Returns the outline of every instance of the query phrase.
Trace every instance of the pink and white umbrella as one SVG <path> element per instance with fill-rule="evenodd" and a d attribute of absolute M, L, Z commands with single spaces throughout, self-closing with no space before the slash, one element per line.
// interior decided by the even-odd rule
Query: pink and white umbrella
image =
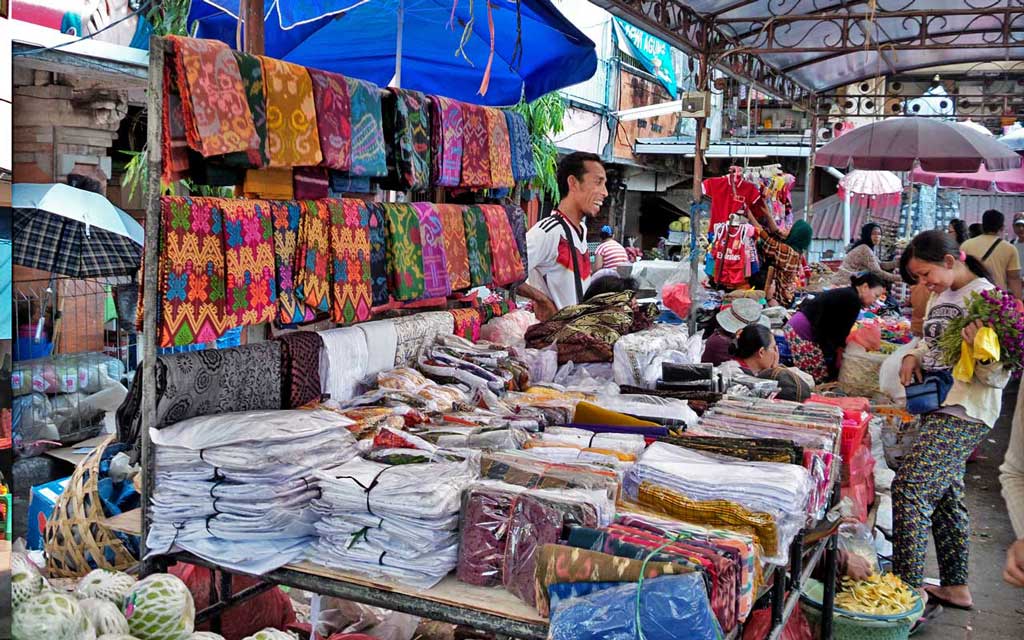
<path fill-rule="evenodd" d="M 877 204 L 886 204 L 899 203 L 904 188 L 901 179 L 894 173 L 887 171 L 853 170 L 845 175 L 840 181 L 839 188 L 839 194 L 841 198 L 846 199 L 848 193 L 852 199 L 860 201 L 881 201 Z"/>

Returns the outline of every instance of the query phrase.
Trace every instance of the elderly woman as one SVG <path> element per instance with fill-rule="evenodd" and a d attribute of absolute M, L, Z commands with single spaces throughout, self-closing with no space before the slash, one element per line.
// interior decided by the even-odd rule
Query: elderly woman
<path fill-rule="evenodd" d="M 898 274 L 890 273 L 896 266 L 895 262 L 880 263 L 877 256 L 876 251 L 881 242 L 882 236 L 882 229 L 877 223 L 868 223 L 862 227 L 860 237 L 848 251 L 840 267 L 834 275 L 831 282 L 833 286 L 847 286 L 853 274 L 870 272 L 885 283 L 894 283 L 900 279 Z"/>
<path fill-rule="evenodd" d="M 748 215 L 750 222 L 757 228 L 761 243 L 761 251 L 765 264 L 761 267 L 766 270 L 765 292 L 770 306 L 782 306 L 789 307 L 794 302 L 796 292 L 801 285 L 806 263 L 804 257 L 811 244 L 813 231 L 810 224 L 802 220 L 796 222 L 784 237 L 779 233 L 765 230 L 753 215 Z"/>

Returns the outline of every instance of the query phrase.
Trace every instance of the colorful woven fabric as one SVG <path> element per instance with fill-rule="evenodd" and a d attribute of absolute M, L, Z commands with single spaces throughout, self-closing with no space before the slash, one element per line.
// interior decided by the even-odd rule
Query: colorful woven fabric
<path fill-rule="evenodd" d="M 228 45 L 218 41 L 170 36 L 175 53 L 175 61 L 185 119 L 185 131 L 190 146 L 205 157 L 259 149 L 259 138 L 256 132 L 236 59 Z"/>
<path fill-rule="evenodd" d="M 519 113 L 511 111 L 504 112 L 508 129 L 511 151 L 511 166 L 513 176 L 516 182 L 527 182 L 536 177 L 536 170 L 533 153 L 532 142 L 527 124 L 524 117 Z"/>
<path fill-rule="evenodd" d="M 490 139 L 487 123 L 486 108 L 465 103 L 460 104 L 464 124 L 463 131 L 463 149 L 461 186 L 473 188 L 488 187 L 491 183 L 490 154 Z"/>
<path fill-rule="evenodd" d="M 443 97 L 431 96 L 432 109 L 433 172 L 434 185 L 439 186 L 459 187 L 462 170 L 463 140 L 463 121 L 461 108 L 459 102 Z"/>
<path fill-rule="evenodd" d="M 222 232 L 221 213 L 209 198 L 162 197 L 160 201 L 162 221 L 160 261 L 159 268 L 161 309 L 160 320 L 160 347 L 170 347 L 215 341 L 224 329 L 226 261 Z"/>
<path fill-rule="evenodd" d="M 294 200 L 294 192 L 293 171 L 288 168 L 267 169 L 247 170 L 243 186 L 243 192 L 247 197 L 280 200 Z"/>
<path fill-rule="evenodd" d="M 323 167 L 296 167 L 293 171 L 294 198 L 298 200 L 309 200 L 324 199 L 329 196 L 329 183 L 327 169 Z"/>
<path fill-rule="evenodd" d="M 382 122 L 381 97 L 376 85 L 356 79 L 346 78 L 349 90 L 352 139 L 351 144 L 351 159 L 350 174 L 359 177 L 384 177 L 388 172 Z"/>
<path fill-rule="evenodd" d="M 310 68 L 308 72 L 312 81 L 314 100 L 317 117 L 317 126 L 321 150 L 323 156 L 322 165 L 333 169 L 347 171 L 351 165 L 351 106 L 347 81 L 342 75 Z"/>
<path fill-rule="evenodd" d="M 278 337 L 281 347 L 282 364 L 281 368 L 283 409 L 291 409 L 298 408 L 320 399 L 322 389 L 319 362 L 323 341 L 318 333 L 311 331 L 295 331 Z"/>
<path fill-rule="evenodd" d="M 268 131 L 267 148 L 270 167 L 317 166 L 323 158 L 320 146 L 312 82 L 306 68 L 279 60 L 261 56 L 267 107 L 267 125 Z"/>
<path fill-rule="evenodd" d="M 259 145 L 246 151 L 228 154 L 219 158 L 225 165 L 245 169 L 266 167 L 268 163 L 266 151 L 267 130 L 266 119 L 266 102 L 263 81 L 262 67 L 258 57 L 237 51 L 233 51 L 244 88 L 246 100 L 248 104 L 259 141 Z"/>
<path fill-rule="evenodd" d="M 475 342 L 479 340 L 482 323 L 482 318 L 479 310 L 474 308 L 449 309 L 453 317 L 455 327 L 454 334 Z"/>
<path fill-rule="evenodd" d="M 346 194 L 353 193 L 370 193 L 374 190 L 369 177 L 360 177 L 352 175 L 350 172 L 342 172 L 333 170 L 329 170 L 329 187 L 332 197 L 342 197 Z"/>
<path fill-rule="evenodd" d="M 389 290 L 392 296 L 398 301 L 411 301 L 423 297 L 425 290 L 423 267 L 423 251 L 418 212 L 410 204 L 383 204 L 385 216 L 387 262 Z"/>
<path fill-rule="evenodd" d="M 299 226 L 295 267 L 295 297 L 318 313 L 326 313 L 330 311 L 331 262 L 330 255 L 330 235 L 331 217 L 325 201 L 301 201 L 302 212 Z"/>
<path fill-rule="evenodd" d="M 493 108 L 485 108 L 487 128 L 489 139 L 489 159 L 491 179 L 490 186 L 498 188 L 510 188 L 515 186 L 511 161 L 512 161 L 508 127 L 503 111 Z"/>
<path fill-rule="evenodd" d="M 463 209 L 462 205 L 446 204 L 434 205 L 438 212 L 441 220 L 449 280 L 453 291 L 470 288 L 470 270 L 466 234 L 463 216 Z"/>
<path fill-rule="evenodd" d="M 431 152 L 430 102 L 421 92 L 392 88 L 384 98 L 383 104 L 385 142 L 388 149 L 388 177 L 385 187 L 397 190 L 424 190 L 430 187 Z"/>
<path fill-rule="evenodd" d="M 164 182 L 173 183 L 187 176 L 189 168 L 188 144 L 184 126 L 184 116 L 173 50 L 165 55 L 163 83 L 164 98 L 162 109 L 162 135 L 161 146 Z"/>
<path fill-rule="evenodd" d="M 298 244 L 298 235 L 302 213 L 301 203 L 293 201 L 288 202 L 270 202 L 274 229 L 274 248 L 277 283 L 277 302 L 278 310 L 276 318 L 277 325 L 289 325 L 310 322 L 315 319 L 314 311 L 295 298 L 295 266 Z"/>
<path fill-rule="evenodd" d="M 504 207 L 500 205 L 480 205 L 486 223 L 491 253 L 493 281 L 494 285 L 504 287 L 524 281 L 527 276 L 521 260 L 519 249 L 517 245 Z"/>
<path fill-rule="evenodd" d="M 370 244 L 370 270 L 372 305 L 375 307 L 387 304 L 390 299 L 388 284 L 388 267 L 386 245 L 386 227 L 384 210 L 381 204 L 374 203 L 367 203 L 367 210 L 368 221 L 367 225 Z"/>
<path fill-rule="evenodd" d="M 444 297 L 449 295 L 452 289 L 448 272 L 442 223 L 437 210 L 431 203 L 414 203 L 419 219 L 423 253 L 423 269 L 425 284 L 425 297 Z"/>
<path fill-rule="evenodd" d="M 325 201 L 330 212 L 331 230 L 330 246 L 332 259 L 332 319 L 339 323 L 349 323 L 367 320 L 371 315 L 371 276 L 370 271 L 371 245 L 369 235 L 369 211 L 367 205 L 360 200 L 352 199 Z"/>
<path fill-rule="evenodd" d="M 516 205 L 505 205 L 506 214 L 517 246 L 519 251 L 522 264 L 524 271 L 528 273 L 529 267 L 527 244 L 526 238 L 527 230 L 527 222 L 526 215 L 522 208 Z"/>
<path fill-rule="evenodd" d="M 477 206 L 468 206 L 463 209 L 463 216 L 469 265 L 470 282 L 472 287 L 488 285 L 492 282 L 491 254 L 488 228 L 482 210 Z"/>
<path fill-rule="evenodd" d="M 226 254 L 226 315 L 229 319 L 227 327 L 254 325 L 272 321 L 275 317 L 276 295 L 273 225 L 269 204 L 264 201 L 240 199 L 218 199 L 215 204 L 222 210 L 224 243 Z"/>

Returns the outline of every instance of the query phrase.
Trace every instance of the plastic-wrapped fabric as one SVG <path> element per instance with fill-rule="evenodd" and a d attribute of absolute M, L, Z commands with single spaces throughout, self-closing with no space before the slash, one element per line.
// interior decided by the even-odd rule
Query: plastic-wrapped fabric
<path fill-rule="evenodd" d="M 741 398 L 731 396 L 717 403 L 702 416 L 700 422 L 688 432 L 698 435 L 729 437 L 768 438 L 788 440 L 801 447 L 837 452 L 842 432 L 843 410 L 837 407 L 813 403 L 803 404 L 792 402 L 754 398 Z"/>
<path fill-rule="evenodd" d="M 579 450 L 590 449 L 605 450 L 622 454 L 634 460 L 646 449 L 646 441 L 643 436 L 632 434 L 600 434 L 580 429 L 565 427 L 550 427 L 545 432 L 534 435 L 533 440 L 543 444 L 550 444 L 570 446 Z"/>
<path fill-rule="evenodd" d="M 674 445 L 689 449 L 733 457 L 748 461 L 767 462 L 777 462 L 793 464 L 801 464 L 803 460 L 803 449 L 786 440 L 770 439 L 713 437 L 684 434 L 679 437 L 670 436 L 662 441 Z"/>
<path fill-rule="evenodd" d="M 527 329 L 537 323 L 536 316 L 531 312 L 524 310 L 516 310 L 505 315 L 494 318 L 482 326 L 480 337 L 484 340 L 497 344 L 509 347 L 518 346 L 525 346 L 525 336 Z"/>
<path fill-rule="evenodd" d="M 592 465 L 574 463 L 570 464 L 553 464 L 522 452 L 493 451 L 484 453 L 480 458 L 480 477 L 484 480 L 499 480 L 505 483 L 529 488 L 550 489 L 554 490 L 574 488 L 592 490 L 600 490 L 612 500 L 618 499 L 619 491 L 619 478 L 614 472 Z"/>
<path fill-rule="evenodd" d="M 698 417 L 685 400 L 637 394 L 622 394 L 616 395 L 601 396 L 595 399 L 594 404 L 615 411 L 647 420 L 655 421 L 668 426 L 684 425 L 688 428 L 697 424 Z"/>
<path fill-rule="evenodd" d="M 624 336 L 614 345 L 614 378 L 617 384 L 653 389 L 655 381 L 661 376 L 661 362 L 668 351 L 686 352 L 690 343 L 690 337 L 685 326 L 659 325 L 646 330 Z M 690 362 L 700 362 L 699 352 L 697 357 Z"/>
<path fill-rule="evenodd" d="M 318 332 L 323 341 L 321 357 L 325 362 L 322 368 L 326 375 L 322 381 L 322 392 L 338 402 L 350 399 L 356 395 L 360 381 L 367 375 L 369 364 L 369 350 L 365 334 L 359 327 L 345 327 Z"/>
<path fill-rule="evenodd" d="M 549 634 L 551 640 L 631 640 L 641 637 L 651 640 L 673 640 L 679 637 L 679 629 L 685 629 L 687 638 L 706 640 L 717 640 L 723 636 L 711 610 L 700 574 L 685 574 L 678 576 L 663 576 L 645 580 L 641 583 L 629 583 L 593 593 L 587 596 L 562 601 L 552 612 Z"/>

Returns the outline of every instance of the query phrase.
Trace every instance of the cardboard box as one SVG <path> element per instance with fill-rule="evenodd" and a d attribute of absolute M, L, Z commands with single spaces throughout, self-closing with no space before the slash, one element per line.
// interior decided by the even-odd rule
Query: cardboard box
<path fill-rule="evenodd" d="M 27 536 L 27 549 L 32 550 L 42 550 L 44 545 L 44 535 L 47 519 L 51 516 L 59 498 L 66 488 L 70 477 L 31 487 L 28 511 Z"/>

